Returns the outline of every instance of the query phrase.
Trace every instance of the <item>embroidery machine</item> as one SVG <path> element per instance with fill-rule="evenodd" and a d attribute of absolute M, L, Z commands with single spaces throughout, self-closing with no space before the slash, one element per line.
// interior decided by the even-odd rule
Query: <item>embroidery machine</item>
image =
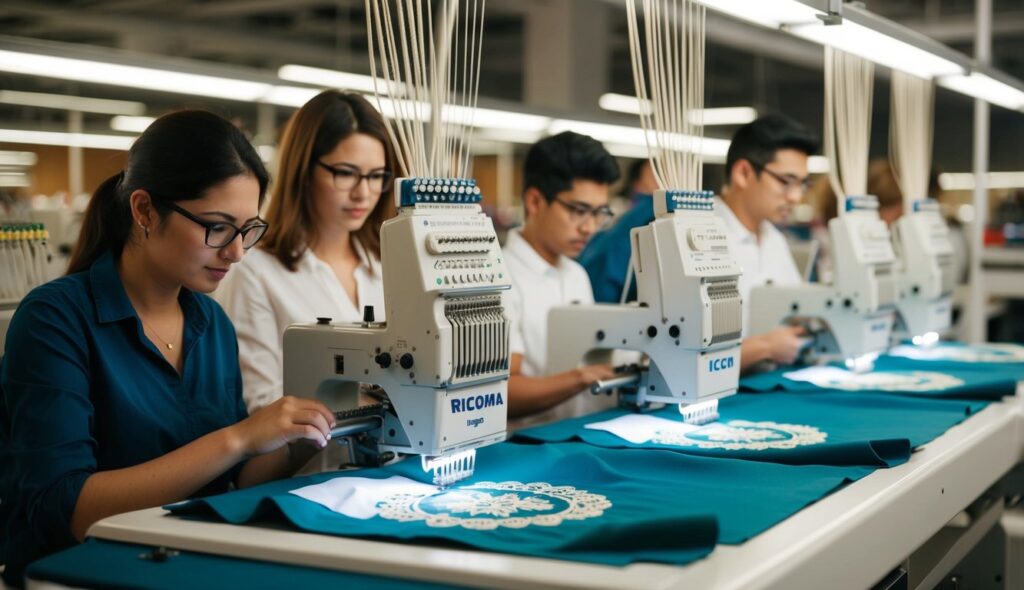
<path fill-rule="evenodd" d="M 500 292 L 511 287 L 491 220 L 480 210 L 480 191 L 473 180 L 404 178 L 398 180 L 395 195 L 399 214 L 381 227 L 382 266 L 387 322 L 375 322 L 370 308 L 362 324 L 336 324 L 323 317 L 314 325 L 292 325 L 284 333 L 284 390 L 297 395 L 314 395 L 339 414 L 332 438 L 350 442 L 358 464 L 377 464 L 398 453 L 421 455 L 424 471 L 432 471 L 435 484 L 447 485 L 473 474 L 476 448 L 505 439 L 508 368 L 508 323 L 503 310 Z M 366 387 L 381 403 L 360 407 L 360 390 Z"/>
<path fill-rule="evenodd" d="M 897 263 L 899 297 L 893 338 L 896 342 L 910 337 L 915 345 L 930 345 L 938 341 L 940 333 L 949 329 L 952 321 L 952 295 L 955 284 L 953 250 L 949 237 L 949 229 L 939 210 L 939 205 L 935 200 L 915 200 L 912 212 L 905 213 L 894 225 L 893 240 Z"/>
<path fill-rule="evenodd" d="M 769 285 L 754 288 L 751 292 L 751 332 L 758 335 L 782 324 L 800 323 L 806 326 L 814 340 L 805 352 L 813 357 L 845 359 L 849 369 L 860 372 L 869 369 L 877 355 L 888 347 L 894 319 L 893 314 L 897 300 L 897 280 L 894 270 L 895 258 L 888 228 L 879 217 L 877 197 L 869 196 L 847 197 L 845 211 L 828 223 L 833 245 L 834 279 L 832 283 L 806 283 L 788 287 Z"/>
<path fill-rule="evenodd" d="M 631 231 L 632 267 L 637 283 L 637 303 L 577 305 L 552 308 L 548 321 L 549 368 L 554 372 L 569 370 L 581 364 L 610 363 L 614 350 L 640 351 L 650 363 L 626 369 L 620 377 L 594 384 L 590 391 L 595 394 L 618 388 L 621 403 L 643 408 L 652 403 L 677 403 L 687 423 L 705 423 L 718 418 L 717 399 L 733 394 L 738 387 L 741 326 L 741 300 L 737 286 L 740 269 L 729 253 L 723 224 L 713 211 L 713 194 L 706 191 L 657 191 L 654 196 L 655 221 Z"/>
<path fill-rule="evenodd" d="M 895 344 L 910 338 L 914 344 L 927 346 L 938 342 L 941 333 L 949 329 L 952 322 L 952 295 L 955 284 L 953 250 L 949 237 L 949 229 L 935 200 L 918 198 L 928 192 L 932 153 L 934 118 L 934 84 L 932 80 L 921 78 L 905 72 L 894 71 L 891 84 L 890 153 L 892 172 L 902 192 L 904 214 L 893 225 L 893 244 L 897 258 L 898 288 L 897 314 L 893 340 Z"/>

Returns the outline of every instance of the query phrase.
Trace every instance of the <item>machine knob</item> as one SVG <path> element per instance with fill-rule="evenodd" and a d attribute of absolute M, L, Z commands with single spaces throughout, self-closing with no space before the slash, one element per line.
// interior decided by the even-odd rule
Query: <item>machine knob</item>
<path fill-rule="evenodd" d="M 404 369 L 409 369 L 413 366 L 414 362 L 414 358 L 412 354 L 408 353 L 403 353 L 399 359 L 400 366 Z"/>
<path fill-rule="evenodd" d="M 370 305 L 365 305 L 363 308 L 363 323 L 373 323 L 375 320 L 374 306 Z"/>
<path fill-rule="evenodd" d="M 391 365 L 392 361 L 391 355 L 387 352 L 381 352 L 374 357 L 375 362 L 383 369 L 387 369 Z"/>
<path fill-rule="evenodd" d="M 332 318 L 328 317 L 317 317 L 317 324 L 320 325 L 327 325 L 331 324 Z"/>

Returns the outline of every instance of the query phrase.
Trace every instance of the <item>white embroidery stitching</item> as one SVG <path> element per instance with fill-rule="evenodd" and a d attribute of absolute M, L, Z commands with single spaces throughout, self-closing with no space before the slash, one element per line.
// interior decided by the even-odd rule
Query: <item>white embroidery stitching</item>
<path fill-rule="evenodd" d="M 503 482 L 481 482 L 430 495 L 400 494 L 388 497 L 378 503 L 379 515 L 384 518 L 401 522 L 423 521 L 430 527 L 460 527 L 476 530 L 493 530 L 499 527 L 524 528 L 531 525 L 546 526 L 557 526 L 568 520 L 582 520 L 600 516 L 613 505 L 605 496 L 588 492 L 571 486 L 556 486 L 543 482 L 526 483 L 507 481 Z M 534 513 L 526 516 L 518 515 L 523 512 Z M 469 514 L 468 518 L 457 514 Z"/>
<path fill-rule="evenodd" d="M 851 373 L 843 378 L 825 378 L 811 379 L 811 382 L 820 387 L 852 391 L 871 390 L 909 392 L 938 391 L 945 390 L 964 385 L 964 381 L 956 377 L 942 373 L 927 371 L 881 371 L 872 373 L 860 374 Z"/>
<path fill-rule="evenodd" d="M 1015 344 L 997 343 L 990 343 L 985 345 L 957 346 L 942 346 L 929 349 L 901 346 L 890 352 L 891 355 L 920 360 L 929 360 L 934 361 L 945 360 L 976 363 L 1013 363 L 1024 362 L 1024 347 Z"/>
<path fill-rule="evenodd" d="M 734 420 L 727 423 L 714 424 L 691 432 L 681 432 L 669 430 L 657 430 L 650 443 L 706 449 L 747 450 L 791 449 L 800 446 L 824 443 L 828 434 L 812 426 L 788 424 L 780 424 L 772 422 L 752 422 L 741 420 Z"/>

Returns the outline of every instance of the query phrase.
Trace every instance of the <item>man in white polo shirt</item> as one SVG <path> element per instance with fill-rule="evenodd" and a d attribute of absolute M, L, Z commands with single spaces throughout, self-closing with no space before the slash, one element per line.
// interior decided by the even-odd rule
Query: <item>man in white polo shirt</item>
<path fill-rule="evenodd" d="M 506 299 L 506 307 L 512 323 L 510 340 L 511 374 L 508 388 L 510 428 L 517 428 L 585 414 L 615 405 L 611 396 L 594 396 L 585 391 L 594 381 L 614 376 L 611 367 L 603 365 L 586 366 L 551 376 L 546 371 L 547 347 L 547 315 L 552 307 L 574 303 L 593 303 L 593 296 L 587 272 L 573 258 L 579 255 L 593 234 L 611 220 L 612 212 L 608 205 L 610 185 L 619 178 L 619 168 L 614 158 L 593 138 L 570 131 L 540 140 L 530 148 L 524 163 L 523 199 L 526 218 L 524 226 L 510 231 L 502 250 L 513 284 Z"/>
<path fill-rule="evenodd" d="M 715 210 L 725 223 L 731 252 L 743 270 L 739 285 L 743 301 L 743 340 L 741 352 L 741 371 L 748 371 L 762 361 L 772 361 L 779 364 L 793 364 L 806 341 L 802 327 L 780 327 L 762 334 L 749 335 L 749 296 L 752 288 L 771 282 L 777 285 L 790 285 L 800 283 L 802 278 L 794 262 L 785 238 L 774 224 L 785 220 L 791 208 L 800 202 L 808 185 L 808 157 L 817 150 L 817 140 L 811 132 L 797 122 L 779 115 L 768 115 L 760 118 L 740 128 L 734 136 L 727 155 L 726 168 L 726 183 Z"/>

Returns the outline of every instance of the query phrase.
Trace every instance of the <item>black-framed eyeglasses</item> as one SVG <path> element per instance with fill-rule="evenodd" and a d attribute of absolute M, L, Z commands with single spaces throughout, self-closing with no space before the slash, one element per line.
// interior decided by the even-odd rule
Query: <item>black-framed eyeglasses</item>
<path fill-rule="evenodd" d="M 575 223 L 582 223 L 588 216 L 593 218 L 599 228 L 603 228 L 611 221 L 614 216 L 614 212 L 610 207 L 606 205 L 599 207 L 592 207 L 583 203 L 566 201 L 556 196 L 553 200 L 566 208 L 569 213 L 570 220 Z"/>
<path fill-rule="evenodd" d="M 180 214 L 186 218 L 206 229 L 205 242 L 208 247 L 215 248 L 224 248 L 233 242 L 237 236 L 242 235 L 242 247 L 247 250 L 256 245 L 266 232 L 268 224 L 260 219 L 255 220 L 240 228 L 226 221 L 212 221 L 202 219 L 185 209 L 168 200 L 162 200 L 161 204 Z"/>
<path fill-rule="evenodd" d="M 392 176 L 391 172 L 387 170 L 376 170 L 363 174 L 356 168 L 348 165 L 332 166 L 317 159 L 316 163 L 332 174 L 335 188 L 340 191 L 348 191 L 352 190 L 365 179 L 369 190 L 375 193 L 382 193 L 390 187 Z"/>
<path fill-rule="evenodd" d="M 801 194 L 809 190 L 811 183 L 810 177 L 800 178 L 790 174 L 783 175 L 769 169 L 764 165 L 753 164 L 754 168 L 759 172 L 765 172 L 783 185 L 784 192 L 789 193 L 799 190 Z"/>

